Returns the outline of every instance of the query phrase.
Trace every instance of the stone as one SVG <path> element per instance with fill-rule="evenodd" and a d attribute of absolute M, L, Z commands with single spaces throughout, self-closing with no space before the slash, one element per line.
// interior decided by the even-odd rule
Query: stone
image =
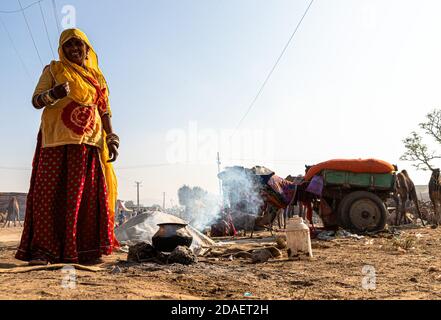
<path fill-rule="evenodd" d="M 264 248 L 270 251 L 273 258 L 277 258 L 282 256 L 282 252 L 277 248 L 273 246 L 268 247 Z"/>
<path fill-rule="evenodd" d="M 116 266 L 111 270 L 111 274 L 117 274 L 122 272 L 121 268 L 118 267 L 120 266 Z"/>
<path fill-rule="evenodd" d="M 286 249 L 287 247 L 286 237 L 278 236 L 276 239 L 276 245 L 277 243 L 276 247 L 279 249 Z"/>
<path fill-rule="evenodd" d="M 128 251 L 127 261 L 132 262 L 141 262 L 155 259 L 157 255 L 157 250 L 153 248 L 153 247 L 150 243 L 141 242 L 129 247 L 129 253 Z"/>
<path fill-rule="evenodd" d="M 235 259 L 236 258 L 249 259 L 251 259 L 252 254 L 246 251 L 241 251 L 234 254 Z"/>
<path fill-rule="evenodd" d="M 438 268 L 434 266 L 430 266 L 428 269 L 428 272 L 439 272 L 439 269 Z"/>
<path fill-rule="evenodd" d="M 255 249 L 251 254 L 251 258 L 253 263 L 262 263 L 268 261 L 272 256 L 271 251 L 267 249 Z"/>
<path fill-rule="evenodd" d="M 185 265 L 189 265 L 197 262 L 197 258 L 195 254 L 187 247 L 183 246 L 178 246 L 171 252 L 168 258 L 168 263 L 177 263 Z"/>

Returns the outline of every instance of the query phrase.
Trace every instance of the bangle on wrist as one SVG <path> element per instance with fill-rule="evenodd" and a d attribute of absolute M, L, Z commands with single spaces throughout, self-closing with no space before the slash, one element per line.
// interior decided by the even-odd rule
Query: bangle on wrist
<path fill-rule="evenodd" d="M 48 90 L 40 94 L 40 98 L 44 105 L 45 106 L 51 106 L 55 104 L 59 99 L 54 98 L 51 94 L 51 90 Z"/>
<path fill-rule="evenodd" d="M 113 144 L 116 145 L 117 148 L 119 148 L 120 139 L 119 138 L 115 133 L 111 133 L 106 136 L 106 142 L 109 146 L 109 144 Z"/>

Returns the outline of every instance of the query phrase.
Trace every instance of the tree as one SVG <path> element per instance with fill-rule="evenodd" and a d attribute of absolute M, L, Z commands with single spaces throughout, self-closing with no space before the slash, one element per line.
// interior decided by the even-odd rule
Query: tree
<path fill-rule="evenodd" d="M 127 200 L 129 201 L 125 201 L 124 203 L 127 209 L 128 208 L 135 208 L 136 206 L 132 200 Z"/>
<path fill-rule="evenodd" d="M 195 227 L 201 229 L 201 230 L 217 218 L 220 208 L 219 199 L 202 188 L 197 186 L 192 188 L 186 185 L 185 185 L 178 189 L 178 196 L 180 205 L 184 207 L 183 218 L 185 220 Z"/>
<path fill-rule="evenodd" d="M 178 189 L 178 194 L 179 204 L 183 206 L 187 206 L 189 203 L 190 199 L 192 199 L 192 190 L 189 186 L 185 185 Z"/>
<path fill-rule="evenodd" d="M 434 168 L 432 164 L 433 160 L 441 158 L 439 154 L 434 151 L 430 150 L 428 146 L 423 141 L 423 137 L 417 132 L 413 131 L 410 136 L 403 140 L 404 146 L 406 150 L 404 154 L 401 156 L 400 160 L 414 162 L 413 166 L 417 168 L 417 170 L 433 170 Z M 420 129 L 422 129 L 423 133 L 431 138 L 437 143 L 441 144 L 441 109 L 436 109 L 426 115 L 426 121 L 419 124 Z"/>
<path fill-rule="evenodd" d="M 208 196 L 208 192 L 201 188 L 202 187 L 195 186 L 192 191 L 194 199 L 201 200 Z"/>

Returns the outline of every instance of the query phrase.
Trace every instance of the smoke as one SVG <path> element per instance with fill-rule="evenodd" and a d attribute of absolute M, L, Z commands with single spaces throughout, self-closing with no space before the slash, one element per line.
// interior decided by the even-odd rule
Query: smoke
<path fill-rule="evenodd" d="M 219 175 L 222 181 L 225 203 L 232 211 L 232 213 L 239 212 L 247 214 L 256 215 L 259 213 L 264 202 L 263 201 L 260 194 L 261 188 L 261 183 L 258 176 L 254 174 L 252 170 L 241 167 L 229 167 Z"/>
<path fill-rule="evenodd" d="M 255 168 L 251 169 L 247 169 L 242 167 L 230 167 L 218 175 L 222 181 L 224 196 L 225 206 L 228 207 L 234 222 L 235 227 L 239 230 L 241 229 L 249 231 L 253 229 L 255 225 L 255 219 L 262 209 L 264 202 L 261 196 L 261 189 L 263 186 L 262 176 L 256 175 Z"/>
<path fill-rule="evenodd" d="M 220 215 L 222 202 L 219 196 L 211 194 L 199 187 L 190 187 L 185 185 L 178 190 L 179 203 L 185 207 L 182 218 L 195 228 L 202 231 L 207 227 L 214 223 Z"/>
<path fill-rule="evenodd" d="M 182 218 L 194 227 L 201 231 L 215 223 L 222 218 L 222 210 L 228 207 L 235 224 L 238 229 L 247 229 L 251 226 L 254 219 L 260 212 L 264 204 L 261 194 L 261 189 L 263 185 L 262 180 L 265 175 L 256 175 L 255 168 L 251 169 L 240 167 L 229 167 L 218 175 L 222 181 L 223 193 L 223 199 L 216 195 L 211 194 L 199 187 L 190 187 L 186 185 L 182 186 L 178 191 L 179 204 L 185 207 L 184 213 Z"/>

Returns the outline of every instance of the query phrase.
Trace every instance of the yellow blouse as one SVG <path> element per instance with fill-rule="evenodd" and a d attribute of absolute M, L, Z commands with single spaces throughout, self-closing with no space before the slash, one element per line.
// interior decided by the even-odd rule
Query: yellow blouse
<path fill-rule="evenodd" d="M 45 107 L 41 119 L 42 147 L 51 147 L 69 144 L 87 144 L 103 149 L 103 140 L 101 116 L 106 113 L 110 113 L 110 108 L 106 107 L 106 110 L 99 110 L 98 105 L 82 106 L 75 102 L 69 96 L 57 101 L 54 105 Z M 38 83 L 34 92 L 33 97 L 58 85 L 51 71 L 51 66 L 47 66 L 43 71 Z"/>

